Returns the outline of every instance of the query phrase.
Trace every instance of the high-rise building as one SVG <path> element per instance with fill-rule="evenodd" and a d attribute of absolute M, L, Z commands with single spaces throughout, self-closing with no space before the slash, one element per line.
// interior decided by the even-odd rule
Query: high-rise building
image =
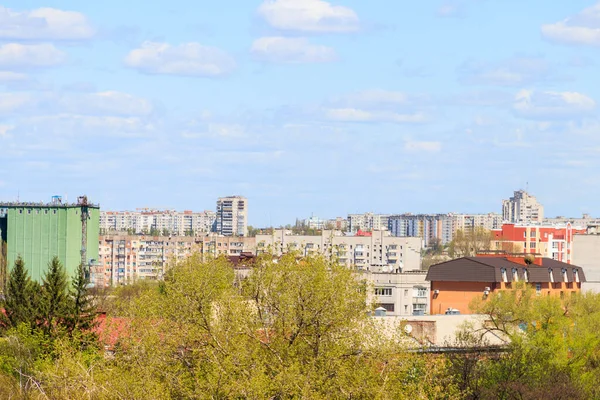
<path fill-rule="evenodd" d="M 453 234 L 453 221 L 450 215 L 444 214 L 421 214 L 417 215 L 407 214 L 389 216 L 388 226 L 393 236 L 402 237 L 419 237 L 423 239 L 425 248 L 432 245 L 435 240 L 440 240 L 442 244 L 447 244 L 452 240 Z"/>
<path fill-rule="evenodd" d="M 41 281 L 51 260 L 57 256 L 64 266 L 69 277 L 73 277 L 82 262 L 87 266 L 98 258 L 99 216 L 99 206 L 88 203 L 86 197 L 80 197 L 77 203 L 71 204 L 63 203 L 59 196 L 55 196 L 51 203 L 0 203 L 0 242 L 6 243 L 7 252 L 5 270 L 10 270 L 19 256 L 24 260 L 26 269 L 33 280 Z"/>
<path fill-rule="evenodd" d="M 247 236 L 247 223 L 248 203 L 246 198 L 241 196 L 229 196 L 227 197 L 222 197 L 217 200 L 217 205 L 215 231 L 218 234 L 225 236 Z"/>
<path fill-rule="evenodd" d="M 152 232 L 164 233 L 175 236 L 199 236 L 211 232 L 215 223 L 216 215 L 215 211 L 206 211 L 200 212 L 186 211 L 180 212 L 172 210 L 166 210 L 162 211 L 147 209 L 139 209 L 136 211 L 102 211 L 100 214 L 100 228 L 104 234 L 117 233 L 123 233 L 148 234 Z"/>
<path fill-rule="evenodd" d="M 514 191 L 514 196 L 507 200 L 503 200 L 502 205 L 502 212 L 504 221 L 514 223 L 526 223 L 537 222 L 542 223 L 544 219 L 544 207 L 539 203 L 535 197 L 523 190 Z"/>
<path fill-rule="evenodd" d="M 363 214 L 349 214 L 347 218 L 348 222 L 348 231 L 352 232 L 356 232 L 359 230 L 364 231 L 383 230 L 387 230 L 389 221 L 389 215 L 385 214 L 376 214 L 368 212 Z"/>

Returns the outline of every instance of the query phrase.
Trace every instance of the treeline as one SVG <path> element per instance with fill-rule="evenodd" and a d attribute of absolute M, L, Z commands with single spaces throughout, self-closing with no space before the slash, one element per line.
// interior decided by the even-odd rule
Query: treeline
<path fill-rule="evenodd" d="M 224 257 L 205 262 L 195 255 L 168 271 L 163 282 L 142 283 L 113 290 L 107 307 L 109 315 L 97 337 L 89 334 L 97 331 L 81 307 L 76 313 L 77 277 L 68 290 L 64 284 L 55 284 L 51 267 L 42 285 L 25 284 L 36 304 L 9 315 L 25 315 L 7 324 L 0 340 L 0 398 L 29 399 L 231 399 L 351 398 L 364 399 L 579 399 L 600 398 L 600 299 L 593 294 L 566 298 L 539 296 L 524 284 L 499 296 L 494 295 L 472 306 L 490 317 L 485 326 L 465 326 L 451 346 L 460 346 L 465 352 L 434 354 L 414 352 L 417 342 L 406 335 L 401 325 L 386 324 L 390 319 L 372 318 L 371 288 L 353 272 L 322 257 L 301 258 L 291 253 L 277 260 L 260 257 L 252 273 L 241 280 Z M 491 333 L 507 341 L 501 352 L 489 353 L 484 338 Z M 65 301 L 49 301 L 53 294 L 60 285 Z M 64 313 L 47 313 L 51 304 L 60 304 Z M 88 322 L 74 328 L 73 315 Z M 17 310 L 7 295 L 5 308 Z M 11 272 L 11 281 L 18 281 L 15 267 Z"/>

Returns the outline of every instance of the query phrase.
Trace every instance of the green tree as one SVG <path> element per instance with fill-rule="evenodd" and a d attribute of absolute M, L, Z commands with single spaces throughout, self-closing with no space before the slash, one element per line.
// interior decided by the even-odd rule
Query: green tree
<path fill-rule="evenodd" d="M 476 256 L 478 254 L 482 251 L 489 250 L 491 249 L 493 236 L 492 232 L 480 226 L 463 231 L 458 229 L 448 247 L 448 253 L 451 258 L 468 257 Z"/>
<path fill-rule="evenodd" d="M 19 256 L 15 261 L 14 265 L 10 273 L 6 288 L 5 298 L 2 304 L 6 314 L 0 314 L 10 327 L 16 327 L 21 323 L 32 323 L 35 316 L 35 309 L 38 305 L 33 302 L 33 291 L 32 282 L 30 278 L 23 259 Z"/>
<path fill-rule="evenodd" d="M 61 328 L 60 324 L 64 323 L 69 311 L 68 285 L 67 276 L 64 268 L 58 257 L 54 257 L 48 266 L 48 269 L 43 278 L 41 290 L 40 305 L 40 311 L 43 319 L 41 326 L 45 333 L 49 334 L 55 330 L 55 328 Z"/>
<path fill-rule="evenodd" d="M 89 333 L 95 325 L 96 312 L 92 297 L 89 292 L 89 278 L 82 264 L 80 264 L 74 277 L 71 282 L 70 297 L 69 301 L 70 305 L 68 314 L 67 327 L 70 333 L 76 332 L 79 333 Z"/>

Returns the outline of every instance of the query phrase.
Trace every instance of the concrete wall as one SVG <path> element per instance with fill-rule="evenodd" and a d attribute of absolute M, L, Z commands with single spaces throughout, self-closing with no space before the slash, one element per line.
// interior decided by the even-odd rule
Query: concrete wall
<path fill-rule="evenodd" d="M 587 281 L 582 284 L 582 291 L 592 291 L 600 293 L 600 235 L 574 235 L 573 244 L 573 264 L 583 268 Z"/>

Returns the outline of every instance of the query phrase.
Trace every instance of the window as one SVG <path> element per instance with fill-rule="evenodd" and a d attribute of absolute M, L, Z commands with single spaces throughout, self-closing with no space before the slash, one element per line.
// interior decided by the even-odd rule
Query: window
<path fill-rule="evenodd" d="M 389 312 L 394 312 L 395 310 L 395 304 L 393 303 L 381 303 L 377 306 L 387 309 L 385 310 Z"/>
<path fill-rule="evenodd" d="M 413 289 L 413 297 L 417 297 L 421 298 L 423 297 L 427 297 L 427 289 L 423 287 L 416 287 L 414 288 Z"/>
<path fill-rule="evenodd" d="M 405 297 L 408 296 L 408 289 L 405 289 L 404 291 L 404 295 Z"/>
<path fill-rule="evenodd" d="M 527 232 L 525 230 L 524 234 L 524 238 L 528 237 L 527 236 Z"/>
<path fill-rule="evenodd" d="M 536 283 L 536 294 L 539 295 L 541 294 L 542 287 L 541 283 Z"/>
<path fill-rule="evenodd" d="M 382 296 L 391 296 L 392 294 L 392 288 L 375 288 L 375 295 Z"/>
<path fill-rule="evenodd" d="M 518 280 L 518 272 L 517 268 L 512 268 L 512 273 L 513 281 L 517 282 Z"/>
<path fill-rule="evenodd" d="M 413 304 L 413 313 L 418 312 L 424 312 L 426 309 L 426 304 Z"/>
<path fill-rule="evenodd" d="M 537 248 L 536 247 L 536 242 L 531 242 L 530 244 L 530 248 L 533 249 Z"/>
<path fill-rule="evenodd" d="M 506 269 L 505 268 L 501 268 L 501 273 L 503 282 L 507 282 L 508 280 L 507 281 L 507 276 Z"/>
<path fill-rule="evenodd" d="M 530 237 L 532 238 L 536 238 L 536 230 L 532 230 L 530 233 Z"/>
<path fill-rule="evenodd" d="M 526 249 L 527 247 L 527 242 L 523 242 L 523 248 Z"/>

